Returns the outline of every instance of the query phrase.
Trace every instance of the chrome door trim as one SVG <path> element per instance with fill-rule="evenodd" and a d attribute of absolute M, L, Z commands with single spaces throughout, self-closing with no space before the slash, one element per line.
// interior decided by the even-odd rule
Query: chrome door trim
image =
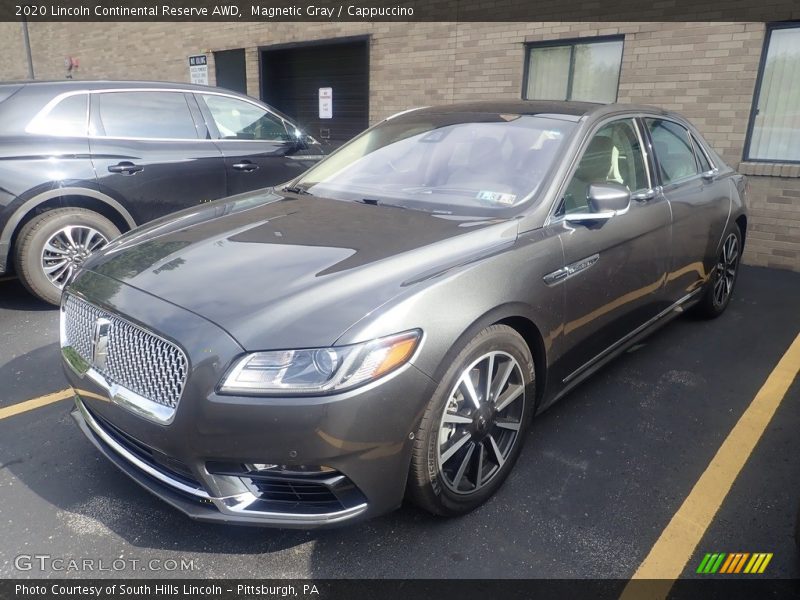
<path fill-rule="evenodd" d="M 177 87 L 162 88 L 144 87 L 138 88 L 121 87 L 117 88 L 73 90 L 59 94 L 47 103 L 31 120 L 24 130 L 28 133 L 38 135 L 45 135 L 59 137 L 75 137 L 99 140 L 115 140 L 153 142 L 222 142 L 289 143 L 291 140 L 247 140 L 215 138 L 158 138 L 97 135 L 89 132 L 91 104 L 87 100 L 86 134 L 77 136 L 71 135 L 67 136 L 39 131 L 37 127 L 61 101 L 68 97 L 81 94 L 86 94 L 90 97 L 97 94 L 143 92 L 155 92 L 216 95 L 248 103 L 272 115 L 286 125 L 290 125 L 296 129 L 296 125 L 288 121 L 262 104 L 250 98 L 212 90 L 196 90 Z M 289 132 L 287 127 L 287 136 Z"/>

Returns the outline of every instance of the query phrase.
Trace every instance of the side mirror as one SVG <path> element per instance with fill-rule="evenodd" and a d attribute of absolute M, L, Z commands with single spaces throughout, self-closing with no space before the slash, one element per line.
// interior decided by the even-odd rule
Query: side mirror
<path fill-rule="evenodd" d="M 590 212 L 582 213 L 569 213 L 564 216 L 564 220 L 568 222 L 598 221 L 607 220 L 617 215 L 624 214 L 628 211 L 631 201 L 631 193 L 627 186 L 614 183 L 596 183 L 589 186 L 587 197 Z"/>
<path fill-rule="evenodd" d="M 294 145 L 297 150 L 304 150 L 308 148 L 308 136 L 299 129 L 295 127 L 292 134 L 292 141 Z"/>
<path fill-rule="evenodd" d="M 589 204 L 593 212 L 600 212 L 613 211 L 617 214 L 626 212 L 630 206 L 631 198 L 630 190 L 625 186 L 613 183 L 590 184 L 587 197 Z"/>

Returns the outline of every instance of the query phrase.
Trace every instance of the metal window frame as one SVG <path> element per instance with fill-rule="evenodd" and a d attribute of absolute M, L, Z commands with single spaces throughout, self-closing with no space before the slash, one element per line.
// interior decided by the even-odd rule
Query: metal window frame
<path fill-rule="evenodd" d="M 669 188 L 683 184 L 696 178 L 700 178 L 704 175 L 697 155 L 697 146 L 693 140 L 694 136 L 692 130 L 688 125 L 668 116 L 648 115 L 642 116 L 643 127 L 647 132 L 651 145 L 659 183 L 663 188 Z M 692 153 L 696 169 L 695 174 L 685 176 L 681 178 L 667 182 L 664 181 L 661 164 L 654 145 L 651 131 L 646 121 L 649 120 L 655 120 L 669 122 L 682 128 L 686 133 L 686 140 Z M 707 152 L 703 151 L 709 163 L 715 169 L 714 164 Z"/>
<path fill-rule="evenodd" d="M 622 51 L 615 89 L 615 96 L 612 103 L 617 101 L 619 94 L 619 82 L 621 77 L 622 63 L 625 47 L 625 34 L 615 34 L 615 35 L 569 38 L 524 43 L 525 52 L 524 59 L 521 98 L 525 100 L 543 100 L 539 98 L 530 98 L 527 93 L 530 70 L 530 58 L 532 50 L 557 47 L 569 47 L 570 55 L 566 97 L 563 101 L 573 101 L 571 97 L 574 77 L 575 55 L 575 46 L 580 45 L 589 45 L 597 43 L 605 43 L 617 41 L 622 43 Z"/>
<path fill-rule="evenodd" d="M 217 95 L 248 103 L 268 113 L 288 126 L 297 127 L 294 123 L 283 117 L 258 101 L 222 91 L 189 89 L 177 86 L 164 88 L 154 87 L 126 87 L 102 89 L 87 89 L 73 90 L 59 94 L 49 101 L 31 120 L 25 128 L 25 132 L 32 135 L 54 135 L 50 133 L 46 134 L 36 129 L 40 124 L 59 103 L 68 97 L 80 94 L 85 94 L 89 95 L 87 106 L 86 134 L 78 136 L 54 136 L 58 137 L 73 137 L 104 140 L 117 140 L 151 142 L 189 142 L 238 143 L 276 143 L 277 140 L 262 140 L 230 139 L 209 137 L 205 138 L 160 138 L 111 136 L 91 133 L 90 128 L 92 117 L 93 96 L 101 94 L 133 92 L 162 92 L 188 94 L 193 96 L 201 111 L 203 106 L 196 97 L 196 94 Z M 207 127 L 208 123 L 199 123 Z M 289 140 L 282 140 L 284 144 Z M 192 114 L 193 120 L 196 115 Z"/>
<path fill-rule="evenodd" d="M 782 22 L 767 23 L 758 70 L 758 74 L 756 79 L 746 133 L 745 142 L 742 155 L 742 160 L 746 162 L 756 163 L 777 164 L 800 164 L 800 160 L 782 159 L 774 159 L 752 158 L 750 154 L 753 130 L 760 100 L 764 73 L 768 53 L 773 32 L 777 30 L 790 29 L 796 29 L 800 30 L 800 21 L 786 21 Z"/>
<path fill-rule="evenodd" d="M 640 141 L 645 168 L 650 189 L 655 189 L 661 186 L 659 174 L 657 172 L 657 163 L 651 149 L 650 138 L 642 119 L 650 116 L 650 113 L 644 113 L 637 111 L 632 111 L 609 115 L 597 121 L 584 135 L 576 152 L 573 156 L 567 174 L 559 183 L 555 197 L 549 209 L 544 223 L 544 227 L 565 222 L 563 215 L 558 214 L 566 190 L 574 175 L 591 141 L 602 128 L 618 121 L 632 121 L 634 129 Z M 632 194 L 642 190 L 631 190 Z"/>

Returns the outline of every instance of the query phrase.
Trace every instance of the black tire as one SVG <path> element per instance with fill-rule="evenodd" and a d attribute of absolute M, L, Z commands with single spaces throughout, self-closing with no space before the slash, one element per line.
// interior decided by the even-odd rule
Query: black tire
<path fill-rule="evenodd" d="M 535 368 L 531 353 L 524 339 L 512 328 L 502 325 L 493 325 L 483 330 L 462 349 L 449 367 L 431 398 L 416 433 L 407 488 L 407 497 L 417 505 L 436 515 L 457 516 L 470 512 L 488 500 L 499 488 L 513 467 L 522 448 L 535 408 Z M 452 395 L 459 395 L 461 375 L 476 362 L 489 355 L 494 356 L 481 371 L 479 362 L 469 373 L 479 373 L 477 389 L 484 386 L 485 372 L 494 364 L 492 381 L 497 383 L 496 393 L 484 407 L 494 416 L 484 419 L 480 409 L 474 408 L 463 393 L 463 405 L 473 412 L 471 424 L 445 425 L 442 420 L 446 409 L 458 405 Z M 453 461 L 453 467 L 439 466 L 440 457 L 444 458 L 449 448 L 440 455 L 440 432 L 446 427 L 460 428 L 458 438 L 453 434 L 442 442 L 472 436 L 448 461 Z M 512 379 L 517 392 L 521 384 L 523 393 L 499 412 L 494 412 L 495 399 L 512 396 Z M 504 438 L 508 430 L 491 422 L 498 417 L 499 422 L 513 420 L 519 427 L 513 439 Z M 474 487 L 478 469 L 486 470 L 490 466 L 486 483 Z M 501 371 L 506 365 L 511 372 L 506 385 L 500 389 Z M 497 454 L 491 454 L 493 443 L 495 449 L 507 452 L 504 463 L 496 459 Z M 504 418 L 500 413 L 514 411 L 513 419 Z M 456 474 L 449 478 L 445 471 L 455 469 Z M 519 368 L 514 367 L 508 357 L 512 357 Z M 501 441 L 499 445 L 493 440 L 494 435 Z M 463 478 L 468 471 L 474 475 Z"/>
<path fill-rule="evenodd" d="M 743 247 L 741 231 L 735 223 L 732 228 L 725 234 L 719 256 L 713 272 L 701 299 L 694 307 L 693 313 L 702 318 L 712 319 L 721 315 L 730 303 L 738 276 Z M 726 254 L 729 242 L 732 238 L 735 240 L 736 256 L 732 264 L 733 274 L 729 279 L 728 285 L 720 279 L 730 273 L 731 264 L 727 259 Z M 728 291 L 720 301 L 718 285 L 724 286 L 729 285 Z"/>
<path fill-rule="evenodd" d="M 61 288 L 49 279 L 43 267 L 43 251 L 48 240 L 58 232 L 68 226 L 81 226 L 91 228 L 98 232 L 108 241 L 120 236 L 120 231 L 110 220 L 99 214 L 87 209 L 72 207 L 49 210 L 36 216 L 24 225 L 17 237 L 14 254 L 14 264 L 16 272 L 26 289 L 40 299 L 51 304 L 58 305 L 61 297 Z"/>

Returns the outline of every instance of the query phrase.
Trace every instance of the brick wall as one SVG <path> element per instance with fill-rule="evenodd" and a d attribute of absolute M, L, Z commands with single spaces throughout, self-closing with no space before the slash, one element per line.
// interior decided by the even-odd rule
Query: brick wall
<path fill-rule="evenodd" d="M 800 166 L 789 167 L 797 173 L 794 177 L 764 176 L 748 175 L 751 188 L 749 207 L 749 223 L 746 246 L 746 259 L 749 264 L 771 267 L 786 268 L 800 271 Z M 741 170 L 746 173 L 767 165 L 742 164 Z"/>
<path fill-rule="evenodd" d="M 397 111 L 414 106 L 470 100 L 521 97 L 526 42 L 623 34 L 625 39 L 618 101 L 652 104 L 679 111 L 692 121 L 729 164 L 740 165 L 765 31 L 764 23 L 320 23 L 311 25 L 302 23 L 197 23 L 33 23 L 29 24 L 36 78 L 64 78 L 63 57 L 76 56 L 81 62 L 76 78 L 103 78 L 188 80 L 187 56 L 204 52 L 209 55 L 209 77 L 214 84 L 213 51 L 245 47 L 248 93 L 259 95 L 258 46 L 360 35 L 370 35 L 370 122 L 374 122 Z M 751 174 L 750 224 L 745 261 L 755 264 L 800 270 L 800 179 L 778 166 L 765 175 L 763 169 L 744 170 Z M 20 23 L 0 23 L 0 48 L 5 59 L 0 64 L 0 80 L 25 78 L 26 71 Z"/>

